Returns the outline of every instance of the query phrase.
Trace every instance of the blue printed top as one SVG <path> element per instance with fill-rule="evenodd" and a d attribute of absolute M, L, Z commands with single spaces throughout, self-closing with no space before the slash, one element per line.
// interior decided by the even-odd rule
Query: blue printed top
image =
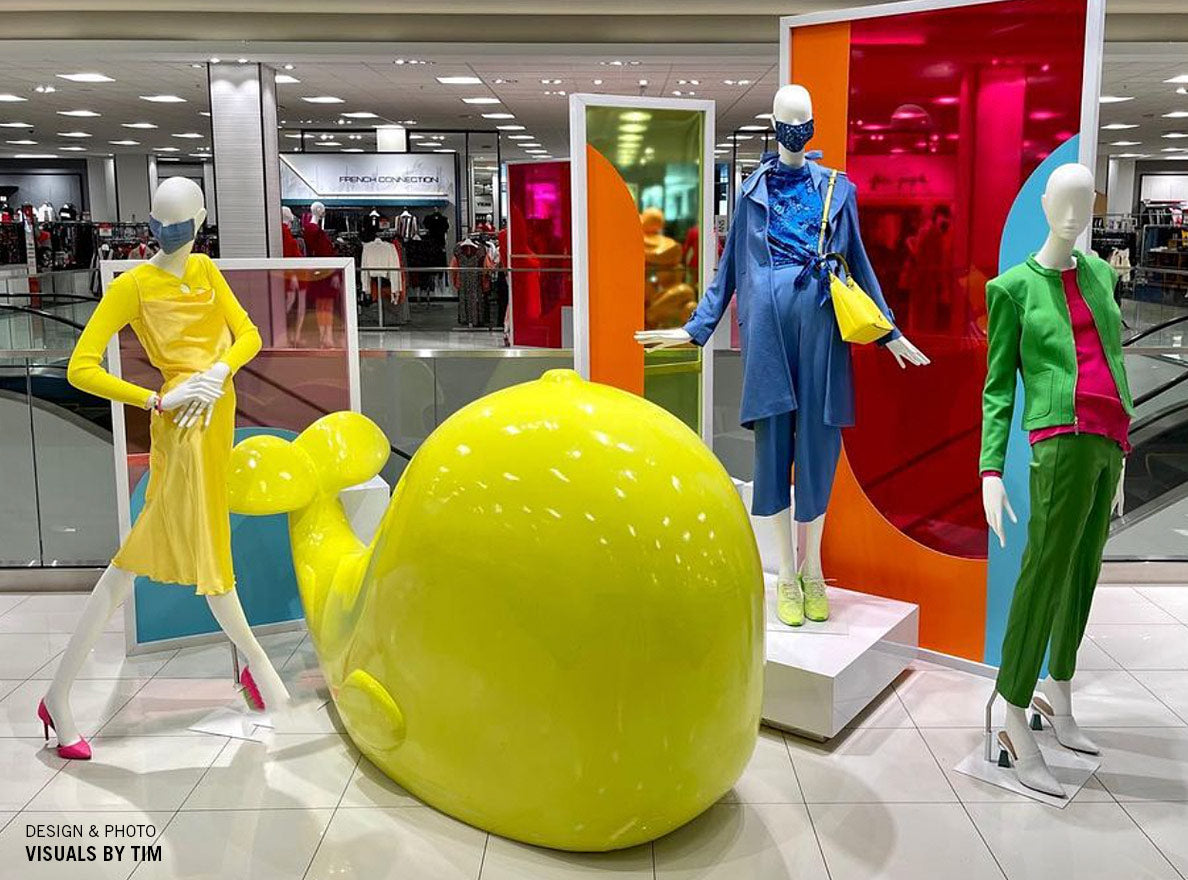
<path fill-rule="evenodd" d="M 777 161 L 768 176 L 769 205 L 771 213 L 768 228 L 768 236 L 774 266 L 803 265 L 816 253 L 823 208 L 822 198 L 816 188 L 807 163 L 795 168 Z"/>

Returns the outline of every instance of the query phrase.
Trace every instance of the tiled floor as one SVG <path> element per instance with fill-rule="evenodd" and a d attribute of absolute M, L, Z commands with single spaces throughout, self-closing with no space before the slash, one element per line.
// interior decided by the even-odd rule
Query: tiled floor
<path fill-rule="evenodd" d="M 653 844 L 605 855 L 576 855 L 537 849 L 487 835 L 425 807 L 374 769 L 344 737 L 326 695 L 309 642 L 300 634 L 270 635 L 262 639 L 302 705 L 289 729 L 267 745 L 193 733 L 186 726 L 217 705 L 236 703 L 226 647 L 205 647 L 126 660 L 117 616 L 74 690 L 74 707 L 85 731 L 95 734 L 95 761 L 66 763 L 43 746 L 34 710 L 83 601 L 81 596 L 0 597 L 0 876 L 39 878 L 158 878 L 438 880 L 559 880 L 605 874 L 621 878 L 756 880 L 902 878 L 906 879 L 1055 878 L 1188 878 L 1188 586 L 1101 587 L 1077 675 L 1078 714 L 1105 750 L 1100 771 L 1063 811 L 955 773 L 951 767 L 980 744 L 980 721 L 989 681 L 918 661 L 845 734 L 823 746 L 764 729 L 748 770 L 727 796 L 695 821 Z M 155 825 L 164 860 L 159 863 L 28 864 L 25 854 L 27 824 L 66 821 L 94 824 L 141 822 Z"/>

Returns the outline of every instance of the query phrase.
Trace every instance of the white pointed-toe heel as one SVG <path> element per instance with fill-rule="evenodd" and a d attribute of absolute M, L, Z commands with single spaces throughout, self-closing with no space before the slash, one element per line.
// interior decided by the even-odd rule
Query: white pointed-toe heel
<path fill-rule="evenodd" d="M 1039 696 L 1034 696 L 1031 704 L 1034 712 L 1031 723 L 1032 730 L 1041 730 L 1044 719 L 1051 726 L 1058 742 L 1068 749 L 1092 755 L 1100 755 L 1100 749 L 1080 728 L 1072 715 L 1058 715 L 1047 700 Z"/>
<path fill-rule="evenodd" d="M 1061 784 L 1052 774 L 1040 752 L 1019 759 L 1012 741 L 1006 731 L 1000 731 L 997 736 L 1001 750 L 1000 765 L 1005 760 L 1015 771 L 1018 779 L 1024 786 L 1036 791 L 1064 799 L 1066 794 Z"/>

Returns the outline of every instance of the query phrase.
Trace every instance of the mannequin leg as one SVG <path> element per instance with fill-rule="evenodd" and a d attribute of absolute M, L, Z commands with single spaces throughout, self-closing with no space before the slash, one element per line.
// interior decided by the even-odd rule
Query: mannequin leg
<path fill-rule="evenodd" d="M 85 605 L 83 615 L 69 641 L 44 699 L 46 707 L 54 721 L 54 725 L 60 745 L 71 745 L 83 738 L 75 723 L 69 704 L 70 689 L 111 615 L 130 595 L 136 575 L 110 564 L 97 582 Z"/>
<path fill-rule="evenodd" d="M 779 564 L 778 578 L 782 581 L 789 581 L 794 579 L 797 571 L 796 530 L 796 524 L 793 520 L 790 507 L 785 509 L 767 518 L 766 523 L 777 545 Z"/>
<path fill-rule="evenodd" d="M 1025 786 L 1041 792 L 1060 797 L 1064 796 L 1063 788 L 1046 763 L 1028 723 L 1025 710 L 1019 707 L 1008 704 L 1006 708 L 1005 734 L 1009 744 L 1008 751 L 1012 752 L 1012 762 L 1018 779 Z"/>
<path fill-rule="evenodd" d="M 226 593 L 206 596 L 211 611 L 221 628 L 243 655 L 261 692 L 266 708 L 275 710 L 283 708 L 290 699 L 287 690 L 268 657 L 256 639 L 246 619 L 236 592 L 233 588 Z"/>
<path fill-rule="evenodd" d="M 825 523 L 825 514 L 822 514 L 806 524 L 805 556 L 800 571 L 807 576 L 817 578 L 823 578 L 821 554 L 823 534 Z"/>

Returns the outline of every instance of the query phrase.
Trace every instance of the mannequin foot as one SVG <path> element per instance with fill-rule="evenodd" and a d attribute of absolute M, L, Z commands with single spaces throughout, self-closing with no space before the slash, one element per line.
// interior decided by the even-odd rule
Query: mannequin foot
<path fill-rule="evenodd" d="M 85 739 L 78 735 L 72 736 L 62 733 L 55 721 L 56 716 L 47 706 L 46 700 L 50 699 L 48 695 L 38 704 L 37 717 L 42 723 L 46 741 L 48 742 L 49 731 L 53 729 L 58 738 L 57 754 L 64 759 L 89 760 L 92 756 L 91 748 Z M 73 733 L 77 735 L 77 729 L 73 727 L 73 720 L 68 707 L 64 711 L 59 708 L 58 712 L 63 712 L 62 717 L 68 718 Z"/>
<path fill-rule="evenodd" d="M 997 736 L 1000 746 L 1009 759 L 1009 766 L 1013 767 L 1020 782 L 1026 787 L 1039 792 L 1062 798 L 1066 796 L 1063 787 L 1051 772 L 1038 749 L 1033 755 L 1021 757 L 1017 754 L 1013 743 L 1006 731 L 1000 731 Z"/>
<path fill-rule="evenodd" d="M 819 622 L 827 621 L 829 614 L 829 608 L 826 590 L 826 580 L 818 574 L 801 574 L 800 579 L 803 585 L 804 599 L 804 614 L 810 621 Z"/>
<path fill-rule="evenodd" d="M 241 684 L 244 689 L 244 697 L 250 707 L 259 710 L 278 711 L 288 706 L 291 700 L 290 695 L 279 675 L 265 656 L 253 665 L 245 667 L 241 676 Z M 253 700 L 253 695 L 261 702 L 258 706 Z"/>
<path fill-rule="evenodd" d="M 777 615 L 780 621 L 789 626 L 797 627 L 803 625 L 805 614 L 805 597 L 800 575 L 787 579 L 780 579 L 777 583 Z"/>
<path fill-rule="evenodd" d="M 1057 714 L 1050 703 L 1041 696 L 1035 696 L 1032 701 L 1032 707 L 1035 712 L 1032 723 L 1033 729 L 1042 729 L 1042 717 L 1052 728 L 1058 742 L 1068 749 L 1093 755 L 1100 754 L 1100 748 L 1081 730 L 1072 714 Z"/>

